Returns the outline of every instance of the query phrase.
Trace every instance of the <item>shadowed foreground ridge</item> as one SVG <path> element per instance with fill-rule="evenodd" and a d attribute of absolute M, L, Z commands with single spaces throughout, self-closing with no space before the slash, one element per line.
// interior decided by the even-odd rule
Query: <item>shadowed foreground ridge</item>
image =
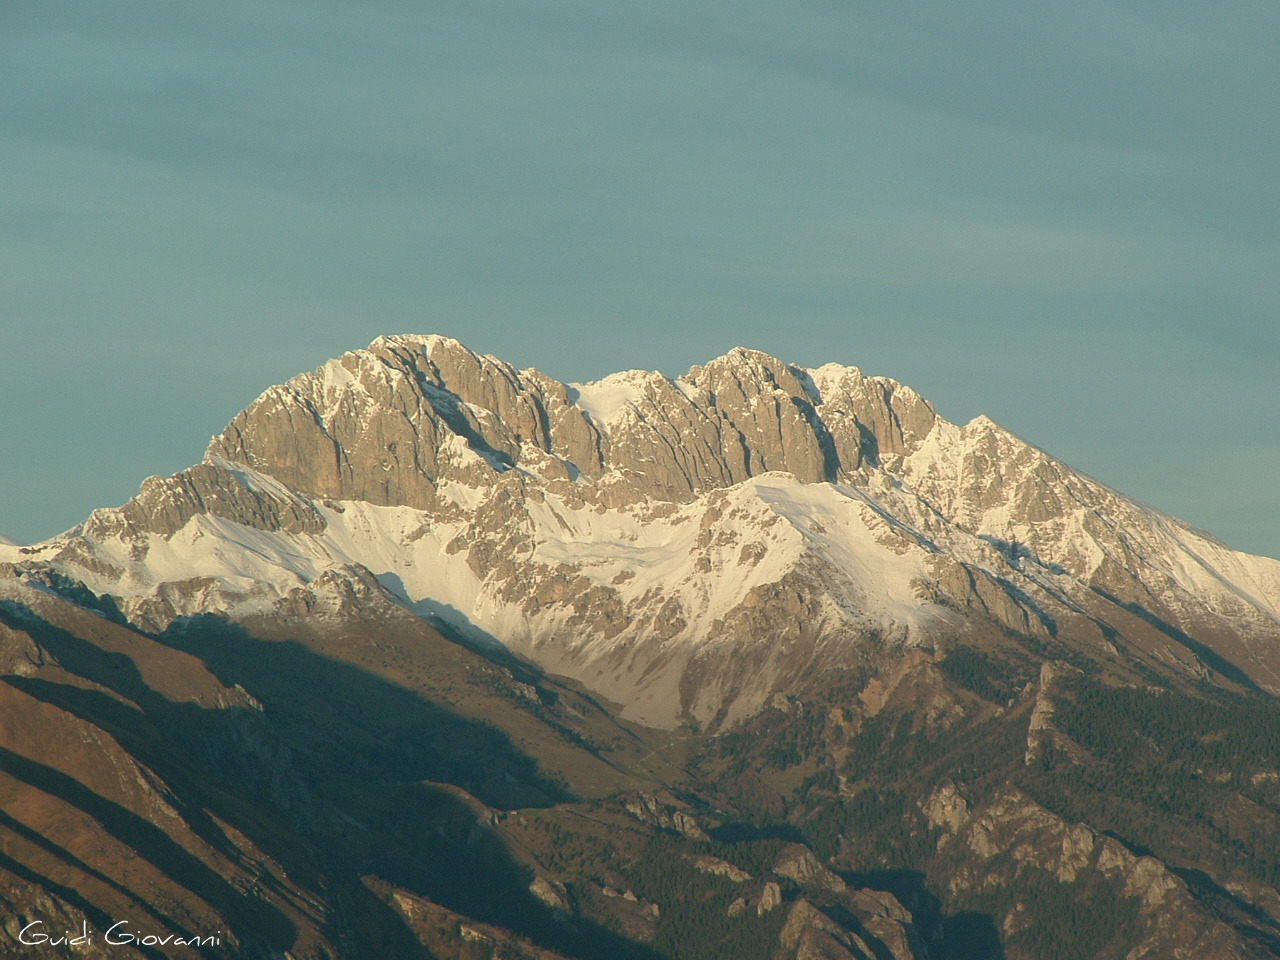
<path fill-rule="evenodd" d="M 164 956 L 794 958 L 1280 957 L 1280 562 L 1241 554 L 1078 473 L 984 419 L 952 426 L 907 386 L 834 364 L 808 370 L 741 348 L 673 380 L 633 370 L 590 384 L 562 384 L 439 337 L 386 337 L 266 392 L 211 442 L 205 461 L 170 478 L 149 478 L 135 498 L 42 545 L 0 548 L 0 618 L 6 722 L 0 749 L 0 894 L 13 908 L 0 934 L 18 955 L 18 918 L 61 930 L 128 920 L 134 929 L 221 942 Z"/>

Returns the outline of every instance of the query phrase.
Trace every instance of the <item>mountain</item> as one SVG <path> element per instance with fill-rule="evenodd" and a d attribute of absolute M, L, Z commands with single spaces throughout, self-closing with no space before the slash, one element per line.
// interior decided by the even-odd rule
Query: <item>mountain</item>
<path fill-rule="evenodd" d="M 384 337 L 264 393 L 212 440 L 202 464 L 144 483 L 136 498 L 40 545 L 0 547 L 0 611 L 13 639 L 7 683 L 18 695 L 9 774 L 27 791 L 53 791 L 89 828 L 17 816 L 36 802 L 10 794 L 9 901 L 44 897 L 41 916 L 101 920 L 122 909 L 155 923 L 155 899 L 191 903 L 184 931 L 224 920 L 242 946 L 303 956 L 377 956 L 370 937 L 435 956 L 838 957 L 1275 957 L 1280 945 L 1280 561 L 1245 555 L 1082 475 L 982 417 L 957 427 L 907 386 L 836 364 L 809 370 L 740 348 L 674 379 L 634 370 L 587 384 L 565 384 L 437 337 Z M 206 864 L 207 881 L 156 894 L 93 830 L 179 858 Z M 195 826 L 208 822 L 251 845 L 219 861 Z M 99 768 L 50 762 L 61 736 L 89 743 Z M 138 769 L 169 807 L 127 793 L 106 770 Z M 75 901 L 68 867 L 112 881 Z M 54 838 L 78 831 L 88 839 L 74 850 Z"/>
<path fill-rule="evenodd" d="M 1247 556 L 1082 476 L 983 417 L 957 428 L 906 386 L 833 364 L 810 371 L 740 348 L 675 380 L 633 370 L 590 384 L 563 384 L 436 337 L 387 337 L 264 393 L 211 442 L 204 462 L 171 478 L 148 480 L 135 500 L 25 554 L 35 566 L 52 568 L 118 600 L 129 619 L 156 628 L 196 612 L 288 609 L 328 572 L 369 571 L 413 610 L 583 683 L 622 706 L 623 716 L 654 726 L 715 730 L 757 711 L 772 695 L 874 643 L 927 649 L 977 621 L 1070 646 L 1117 668 L 1206 677 L 1228 686 L 1280 690 L 1280 561 Z"/>

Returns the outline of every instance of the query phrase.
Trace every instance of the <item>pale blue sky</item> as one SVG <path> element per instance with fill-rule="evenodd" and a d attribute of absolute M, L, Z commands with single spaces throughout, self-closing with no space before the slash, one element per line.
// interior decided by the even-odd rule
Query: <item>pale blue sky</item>
<path fill-rule="evenodd" d="M 173 472 L 199 459 L 209 436 L 265 387 L 388 332 L 438 332 L 565 380 L 590 379 L 627 366 L 677 373 L 741 343 L 811 366 L 833 359 L 910 383 L 955 422 L 983 413 L 1083 471 L 1245 549 L 1280 557 L 1280 73 L 1275 69 L 1276 3 L 873 4 L 858 2 L 446 2 L 5 0 L 0 18 L 0 532 L 24 541 L 48 536 L 132 495 L 145 474 Z"/>

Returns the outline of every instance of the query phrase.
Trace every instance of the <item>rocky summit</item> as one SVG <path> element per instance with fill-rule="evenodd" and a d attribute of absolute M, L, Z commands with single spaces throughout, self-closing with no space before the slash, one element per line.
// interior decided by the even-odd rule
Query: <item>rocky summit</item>
<path fill-rule="evenodd" d="M 983 417 L 957 427 L 906 385 L 835 363 L 809 370 L 740 347 L 677 378 L 632 370 L 589 383 L 562 383 L 437 336 L 391 336 L 266 391 L 212 440 L 202 464 L 143 484 L 137 496 L 40 545 L 0 544 L 0 639 L 9 722 L 0 745 L 0 895 L 22 921 L 105 931 L 118 916 L 181 940 L 178 956 L 792 958 L 1278 957 L 1280 945 L 1280 561 L 1242 554 L 1079 473 Z M 23 948 L 18 920 L 0 922 L 0 956 Z M 121 944 L 112 956 L 155 956 Z"/>

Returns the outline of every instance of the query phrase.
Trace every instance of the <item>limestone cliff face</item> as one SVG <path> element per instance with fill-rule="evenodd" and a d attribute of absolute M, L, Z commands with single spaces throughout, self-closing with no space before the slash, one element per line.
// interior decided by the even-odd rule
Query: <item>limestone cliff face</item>
<path fill-rule="evenodd" d="M 84 534 L 94 540 L 124 533 L 154 533 L 170 537 L 196 516 L 207 515 L 264 531 L 296 534 L 321 532 L 325 525 L 323 518 L 309 501 L 278 485 L 265 486 L 251 482 L 231 464 L 214 459 L 189 468 L 169 478 L 152 477 L 145 480 L 139 494 L 118 510 L 97 510 L 84 525 Z"/>
<path fill-rule="evenodd" d="M 676 379 L 632 370 L 593 383 L 566 384 L 434 336 L 387 336 L 265 392 L 211 441 L 205 461 L 170 478 L 151 478 L 124 508 L 98 511 L 71 535 L 29 548 L 0 546 L 0 564 L 58 570 L 118 599 L 125 614 L 156 628 L 193 611 L 339 610 L 340 604 L 300 601 L 298 591 L 324 590 L 326 571 L 374 579 L 414 611 L 515 650 L 624 704 L 632 718 L 664 726 L 730 724 L 758 709 L 777 690 L 883 643 L 924 645 L 974 623 L 1070 644 L 1096 658 L 1124 659 L 1232 684 L 1280 688 L 1280 562 L 1244 556 L 1087 478 L 982 417 L 963 427 L 950 424 L 909 387 L 838 364 L 807 370 L 740 347 Z"/>
<path fill-rule="evenodd" d="M 516 467 L 547 479 L 583 477 L 605 483 L 616 499 L 630 502 L 645 498 L 679 501 L 771 471 L 786 472 L 807 483 L 835 480 L 856 471 L 867 456 L 904 452 L 904 435 L 915 440 L 927 405 L 899 402 L 887 381 L 871 382 L 849 368 L 831 410 L 835 433 L 823 419 L 822 399 L 809 373 L 754 351 L 735 350 L 674 382 L 653 373 L 630 372 L 585 387 L 564 385 L 532 370 L 522 371 L 494 358 L 476 355 L 457 342 L 439 337 L 386 337 L 264 394 L 210 443 L 209 454 L 268 474 L 310 496 L 429 508 L 440 480 L 475 478 L 477 468 L 499 473 Z M 590 398 L 607 393 L 605 413 Z"/>
<path fill-rule="evenodd" d="M 476 480 L 477 468 L 498 473 L 517 468 L 547 479 L 580 477 L 604 482 L 620 500 L 658 499 L 680 501 L 769 472 L 785 472 L 806 483 L 852 479 L 865 464 L 896 463 L 921 444 L 938 418 L 929 404 L 902 385 L 832 364 L 812 373 L 752 350 L 736 349 L 674 381 L 655 373 L 631 371 L 588 385 L 564 385 L 534 370 L 521 370 L 444 337 L 386 337 L 266 392 L 210 443 L 209 457 L 239 463 L 276 478 L 308 496 L 429 508 L 437 483 L 449 479 Z"/>

